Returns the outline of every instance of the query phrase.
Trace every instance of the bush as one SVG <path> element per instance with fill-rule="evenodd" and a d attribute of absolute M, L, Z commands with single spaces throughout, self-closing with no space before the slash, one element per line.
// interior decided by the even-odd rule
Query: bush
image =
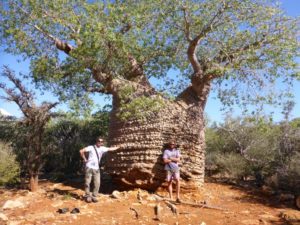
<path fill-rule="evenodd" d="M 286 169 L 278 172 L 278 187 L 279 189 L 294 193 L 299 195 L 300 193 L 300 154 L 298 151 L 291 159 L 288 163 Z"/>
<path fill-rule="evenodd" d="M 300 186 L 300 120 L 295 120 L 288 123 L 286 121 L 279 124 L 274 124 L 264 119 L 248 118 L 238 118 L 236 119 L 228 118 L 225 122 L 219 126 L 215 125 L 207 129 L 206 148 L 207 152 L 206 157 L 206 170 L 209 175 L 214 175 L 213 173 L 220 173 L 224 175 L 228 178 L 242 178 L 247 177 L 255 179 L 257 185 L 263 185 L 270 181 L 275 188 L 283 189 L 294 192 L 299 192 Z"/>
<path fill-rule="evenodd" d="M 248 175 L 250 173 L 248 164 L 246 160 L 241 156 L 235 153 L 226 153 L 224 154 L 219 154 L 215 156 L 215 162 L 217 166 L 223 175 L 223 176 L 227 176 L 230 178 L 238 179 L 242 179 Z"/>
<path fill-rule="evenodd" d="M 2 142 L 0 142 L 0 186 L 4 185 L 15 184 L 19 179 L 20 168 L 19 165 L 16 160 L 16 156 L 13 153 L 13 151 L 9 144 Z"/>

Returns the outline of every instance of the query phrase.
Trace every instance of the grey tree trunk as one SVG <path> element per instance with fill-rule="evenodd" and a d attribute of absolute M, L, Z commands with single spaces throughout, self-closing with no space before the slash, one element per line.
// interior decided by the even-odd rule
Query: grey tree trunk
<path fill-rule="evenodd" d="M 109 173 L 119 188 L 130 186 L 153 190 L 162 185 L 166 177 L 163 164 L 162 155 L 168 141 L 173 140 L 177 143 L 182 155 L 180 165 L 181 168 L 182 188 L 193 189 L 202 185 L 204 181 L 204 149 L 205 145 L 203 108 L 203 104 L 200 104 L 199 98 L 194 95 L 193 91 L 188 90 L 181 94 L 176 101 L 168 101 L 163 109 L 155 115 L 146 121 L 140 121 L 134 120 L 125 122 L 121 121 L 116 115 L 118 111 L 118 105 L 115 99 L 113 106 L 109 131 L 109 144 L 121 146 L 120 150 L 108 153 L 105 165 L 105 171 Z"/>

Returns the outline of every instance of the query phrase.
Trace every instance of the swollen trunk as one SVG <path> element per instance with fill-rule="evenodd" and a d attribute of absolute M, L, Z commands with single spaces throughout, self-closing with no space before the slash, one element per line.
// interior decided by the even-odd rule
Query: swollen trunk
<path fill-rule="evenodd" d="M 153 190 L 162 185 L 165 180 L 165 175 L 164 166 L 162 158 L 163 151 L 170 140 L 174 140 L 177 143 L 182 155 L 180 164 L 181 170 L 182 188 L 196 188 L 203 184 L 204 180 L 204 129 L 203 110 L 200 104 L 196 102 L 179 100 L 167 102 L 164 108 L 153 116 L 145 121 L 141 121 L 133 120 L 125 122 L 120 121 L 116 115 L 118 108 L 114 106 L 111 116 L 109 135 L 109 139 L 110 145 L 117 145 L 122 146 L 120 150 L 108 154 L 105 171 L 113 177 L 113 181 L 124 187 L 128 186 L 137 187 Z"/>

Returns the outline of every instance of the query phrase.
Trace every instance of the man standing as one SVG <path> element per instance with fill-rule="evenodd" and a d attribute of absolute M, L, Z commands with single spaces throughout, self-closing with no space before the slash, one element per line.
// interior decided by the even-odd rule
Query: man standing
<path fill-rule="evenodd" d="M 174 142 L 169 142 L 169 144 L 168 149 L 165 150 L 163 156 L 163 160 L 165 164 L 165 169 L 167 172 L 167 178 L 168 186 L 169 196 L 172 200 L 172 181 L 175 180 L 176 184 L 176 197 L 177 197 L 176 201 L 179 202 L 180 202 L 179 193 L 180 195 L 180 175 L 178 162 L 180 161 L 180 152 L 179 150 L 174 147 L 176 147 Z"/>
<path fill-rule="evenodd" d="M 99 191 L 100 185 L 100 169 L 99 164 L 102 156 L 105 152 L 119 149 L 119 147 L 103 147 L 104 141 L 101 137 L 96 138 L 96 143 L 95 145 L 91 145 L 80 150 L 80 154 L 86 165 L 85 170 L 85 198 L 87 202 L 97 202 L 97 196 Z M 90 185 L 93 178 L 93 180 L 94 186 L 92 194 L 92 196 L 90 192 Z M 86 158 L 85 153 L 88 152 L 88 159 Z"/>

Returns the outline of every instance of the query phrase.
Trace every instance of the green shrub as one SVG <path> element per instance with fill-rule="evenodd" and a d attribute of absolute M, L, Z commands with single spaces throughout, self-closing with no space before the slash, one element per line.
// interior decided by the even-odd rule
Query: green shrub
<path fill-rule="evenodd" d="M 0 142 L 0 185 L 14 184 L 14 183 L 18 182 L 19 177 L 20 169 L 19 165 L 16 160 L 16 156 L 13 153 L 12 149 L 9 144 L 2 142 Z"/>
<path fill-rule="evenodd" d="M 284 170 L 279 171 L 278 174 L 279 183 L 277 188 L 294 193 L 299 195 L 300 193 L 300 154 L 298 151 L 291 159 L 286 166 L 286 169 Z"/>
<path fill-rule="evenodd" d="M 228 176 L 230 178 L 241 179 L 250 174 L 248 163 L 247 162 L 242 156 L 235 153 L 229 152 L 231 153 L 219 154 L 215 155 L 215 162 L 220 171 L 224 176 Z"/>

